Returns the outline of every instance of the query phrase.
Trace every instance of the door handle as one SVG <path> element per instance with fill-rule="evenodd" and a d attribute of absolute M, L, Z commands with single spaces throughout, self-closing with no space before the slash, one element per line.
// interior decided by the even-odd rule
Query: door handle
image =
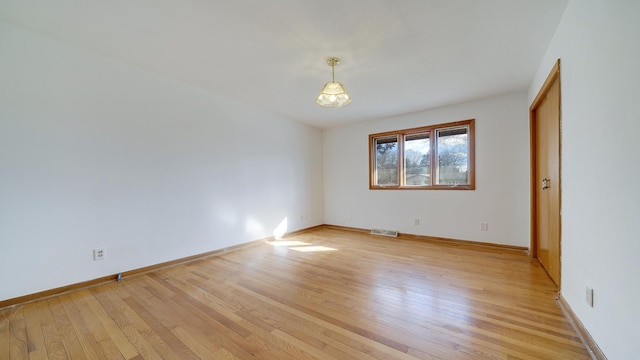
<path fill-rule="evenodd" d="M 545 177 L 542 181 L 542 190 L 546 190 L 546 189 L 550 188 L 550 179 L 546 178 Z"/>

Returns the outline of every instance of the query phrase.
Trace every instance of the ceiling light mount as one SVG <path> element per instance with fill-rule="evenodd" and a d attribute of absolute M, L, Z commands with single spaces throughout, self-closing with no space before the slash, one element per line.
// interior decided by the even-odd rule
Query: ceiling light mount
<path fill-rule="evenodd" d="M 316 100 L 316 102 L 319 106 L 327 108 L 334 108 L 345 107 L 351 103 L 351 98 L 341 83 L 335 81 L 335 66 L 340 63 L 340 59 L 336 57 L 329 57 L 327 60 L 327 64 L 332 67 L 332 80 L 326 83 Z"/>
<path fill-rule="evenodd" d="M 340 63 L 340 59 L 336 57 L 330 57 L 327 59 L 327 63 L 328 65 L 333 67 L 339 64 Z"/>

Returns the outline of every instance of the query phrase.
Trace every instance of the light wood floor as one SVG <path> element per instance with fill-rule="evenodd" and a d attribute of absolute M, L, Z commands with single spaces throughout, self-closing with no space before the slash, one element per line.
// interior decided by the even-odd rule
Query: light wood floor
<path fill-rule="evenodd" d="M 0 359 L 365 359 L 589 359 L 588 353 L 554 301 L 554 285 L 537 262 L 518 251 L 387 238 L 349 231 L 322 228 L 288 238 L 280 245 L 263 244 L 239 251 L 154 272 L 28 304 L 0 313 Z"/>

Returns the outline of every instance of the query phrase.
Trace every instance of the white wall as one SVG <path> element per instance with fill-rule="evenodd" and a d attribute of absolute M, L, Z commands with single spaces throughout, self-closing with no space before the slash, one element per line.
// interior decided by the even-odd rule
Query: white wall
<path fill-rule="evenodd" d="M 387 118 L 326 130 L 324 136 L 324 195 L 325 223 L 367 229 L 381 227 L 407 233 L 521 246 L 529 246 L 529 134 L 527 96 L 525 91 L 504 96 L 426 111 Z M 368 190 L 368 134 L 462 120 L 476 118 L 476 191 L 400 190 Z M 489 222 L 489 231 L 480 231 L 480 222 Z M 414 219 L 420 219 L 420 225 L 414 225 Z"/>
<path fill-rule="evenodd" d="M 529 91 L 529 104 L 533 100 L 556 59 L 561 58 L 562 126 L 562 201 L 562 294 L 609 359 L 636 359 L 640 353 L 640 264 L 640 237 L 637 226 L 640 215 L 640 152 L 637 145 L 640 132 L 640 5 L 637 0 L 619 1 L 602 0 L 598 1 L 571 1 L 568 6 Z M 594 307 L 590 309 L 585 300 L 585 286 L 594 287 Z"/>
<path fill-rule="evenodd" d="M 290 121 L 184 84 L 0 22 L 0 300 L 6 299 L 217 249 L 269 236 L 286 216 L 290 231 L 323 223 L 322 194 L 322 131 Z M 107 259 L 93 262 L 93 248 L 106 248 Z"/>

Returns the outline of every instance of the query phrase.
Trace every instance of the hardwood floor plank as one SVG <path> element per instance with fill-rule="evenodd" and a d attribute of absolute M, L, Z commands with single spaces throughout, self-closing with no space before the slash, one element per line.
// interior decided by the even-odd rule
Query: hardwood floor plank
<path fill-rule="evenodd" d="M 214 354 L 214 359 L 225 360 L 240 360 L 242 359 L 237 357 L 227 350 L 223 348 L 222 348 Z"/>
<path fill-rule="evenodd" d="M 10 328 L 9 339 L 10 345 L 9 347 L 11 359 L 28 359 L 28 353 L 29 353 L 24 315 L 24 308 L 22 307 L 9 315 L 9 324 Z"/>
<path fill-rule="evenodd" d="M 130 296 L 119 287 L 117 292 L 99 287 L 92 289 L 96 298 L 109 314 L 130 343 L 138 351 L 138 356 L 144 359 L 162 359 L 155 349 L 148 343 L 146 339 L 138 330 L 139 326 L 143 328 L 143 333 L 146 329 L 139 324 L 142 322 L 132 310 L 126 305 L 125 300 Z"/>
<path fill-rule="evenodd" d="M 48 358 L 53 360 L 60 359 L 58 360 L 69 359 L 61 336 L 53 320 L 53 316 L 47 302 L 43 302 L 47 305 L 47 311 L 42 315 L 46 316 L 46 320 L 41 325 L 46 347 L 46 351 Z"/>
<path fill-rule="evenodd" d="M 277 241 L 126 278 L 122 282 L 102 285 L 0 312 L 0 360 L 37 358 L 146 359 L 211 359 L 256 360 L 334 359 L 383 360 L 447 359 L 590 359 L 589 355 L 576 332 L 555 302 L 555 286 L 538 263 L 519 250 L 457 243 L 373 236 L 365 233 L 331 228 L 319 228 Z"/>
<path fill-rule="evenodd" d="M 74 306 L 76 308 L 79 315 L 78 320 L 82 321 L 90 331 L 90 333 L 94 340 L 98 343 L 109 340 L 110 338 L 100 319 L 99 314 L 95 313 L 89 303 L 94 298 L 89 289 L 85 289 L 70 294 L 68 295 L 71 299 Z M 72 307 L 69 307 L 70 312 L 74 310 Z"/>
<path fill-rule="evenodd" d="M 117 360 L 124 360 L 125 358 L 122 354 L 120 350 L 116 345 L 114 342 L 109 339 L 104 341 L 100 342 L 100 345 L 106 358 L 108 359 Z M 133 355 L 136 356 L 138 355 Z"/>
<path fill-rule="evenodd" d="M 190 334 L 180 327 L 176 327 L 171 330 L 171 332 L 186 345 L 189 349 L 201 359 L 214 359 L 214 352 L 220 350 L 219 348 L 213 352 L 190 335 Z"/>
<path fill-rule="evenodd" d="M 149 328 L 149 332 L 155 334 L 150 342 L 154 345 L 154 348 L 166 358 L 185 359 L 191 359 L 196 360 L 198 357 L 183 343 L 148 310 L 131 297 L 124 300 L 127 304 L 145 323 Z"/>
<path fill-rule="evenodd" d="M 95 297 L 95 293 L 92 292 L 92 296 L 88 297 L 84 299 L 90 310 L 91 315 L 97 319 L 108 335 L 108 339 L 103 341 L 101 344 L 103 347 L 111 345 L 104 345 L 104 342 L 111 342 L 116 347 L 123 358 L 127 359 L 131 359 L 137 356 L 138 352 L 115 322 L 111 316 Z M 118 285 L 114 284 L 103 288 L 116 290 Z"/>
<path fill-rule="evenodd" d="M 70 321 L 70 324 L 77 337 L 85 355 L 92 359 L 106 359 L 101 350 L 101 347 L 96 336 L 103 341 L 106 337 L 103 329 L 101 326 L 97 326 L 91 317 L 84 313 L 78 308 L 73 300 L 79 293 L 74 293 L 61 296 L 63 300 L 62 305 Z M 85 319 L 86 318 L 91 319 L 89 325 Z M 86 290 L 82 290 L 81 292 L 86 292 Z"/>
<path fill-rule="evenodd" d="M 10 339 L 11 338 L 9 317 L 10 313 L 7 311 L 3 311 L 5 312 L 0 312 L 0 360 L 10 360 Z"/>
<path fill-rule="evenodd" d="M 56 297 L 46 300 L 49 305 L 57 332 L 64 348 L 66 355 L 70 358 L 81 358 L 86 357 L 72 324 L 63 307 L 62 303 L 69 300 L 65 298 L 61 297 Z"/>
<path fill-rule="evenodd" d="M 38 302 L 40 303 L 29 304 L 25 306 L 23 311 L 26 311 L 29 315 L 25 318 L 29 321 L 25 321 L 28 346 L 30 359 L 39 359 L 47 357 L 47 348 L 43 330 L 43 325 L 46 325 L 47 319 L 48 305 L 43 302 Z"/>

